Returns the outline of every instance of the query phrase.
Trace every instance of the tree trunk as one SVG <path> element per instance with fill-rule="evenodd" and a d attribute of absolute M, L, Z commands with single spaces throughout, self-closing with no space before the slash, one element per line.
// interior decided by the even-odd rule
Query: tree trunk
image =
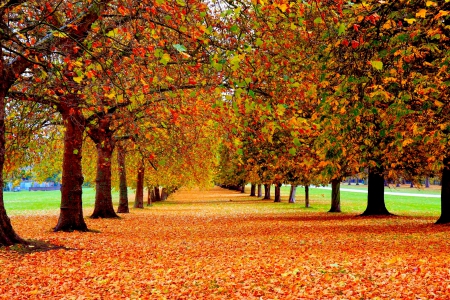
<path fill-rule="evenodd" d="M 281 202 L 281 189 L 282 183 L 281 185 L 280 183 L 275 185 L 275 197 L 274 202 Z"/>
<path fill-rule="evenodd" d="M 111 186 L 111 163 L 113 148 L 113 143 L 111 139 L 106 138 L 100 143 L 96 144 L 97 150 L 97 166 L 96 187 L 96 191 L 94 211 L 90 218 L 118 218 L 117 214 L 115 213 L 112 201 Z"/>
<path fill-rule="evenodd" d="M 120 144 L 119 146 L 118 144 L 117 151 L 119 170 L 119 176 L 120 180 L 119 189 L 119 204 L 117 212 L 120 213 L 129 213 L 128 196 L 127 183 L 126 172 L 125 153 L 123 148 Z"/>
<path fill-rule="evenodd" d="M 309 185 L 305 185 L 305 207 L 308 208 L 310 207 L 309 190 Z"/>
<path fill-rule="evenodd" d="M 168 197 L 169 195 L 168 191 L 166 187 L 163 187 L 161 191 L 161 201 L 165 201 Z"/>
<path fill-rule="evenodd" d="M 442 172 L 442 176 L 441 185 L 442 185 L 441 192 L 441 213 L 440 217 L 437 221 L 436 224 L 445 224 L 450 223 L 450 157 L 446 157 L 443 161 L 444 165 Z"/>
<path fill-rule="evenodd" d="M 135 197 L 134 208 L 144 208 L 143 203 L 143 199 L 144 179 L 144 171 L 145 171 L 143 163 L 139 166 L 137 181 L 136 188 L 136 193 Z"/>
<path fill-rule="evenodd" d="M 244 182 L 242 182 L 241 186 L 240 184 L 240 189 L 239 189 L 241 193 L 245 193 L 245 191 L 246 183 Z"/>
<path fill-rule="evenodd" d="M 5 89 L 2 85 L 0 93 L 0 246 L 9 246 L 15 244 L 25 244 L 26 242 L 17 235 L 13 229 L 9 218 L 7 215 L 4 205 L 3 194 L 3 170 L 5 158 L 5 97 L 7 89 Z M 4 60 L 1 57 L 0 60 Z"/>
<path fill-rule="evenodd" d="M 152 201 L 154 198 L 154 191 L 153 187 L 149 186 L 147 188 L 147 206 L 151 206 L 152 205 Z"/>
<path fill-rule="evenodd" d="M 159 186 L 155 186 L 154 189 L 154 201 L 157 202 L 162 200 L 161 197 L 160 189 Z"/>
<path fill-rule="evenodd" d="M 341 180 L 339 179 L 333 179 L 331 183 L 332 183 L 332 190 L 331 197 L 332 195 L 331 203 L 331 207 L 329 211 L 327 212 L 341 212 L 340 205 L 340 186 Z"/>
<path fill-rule="evenodd" d="M 262 199 L 266 200 L 270 200 L 271 199 L 270 196 L 270 191 L 271 185 L 269 184 L 264 184 L 264 198 Z"/>
<path fill-rule="evenodd" d="M 256 185 L 252 183 L 251 185 L 251 189 L 250 196 L 256 196 Z"/>
<path fill-rule="evenodd" d="M 64 140 L 63 168 L 62 173 L 61 200 L 60 214 L 59 219 L 54 231 L 87 231 L 88 229 L 83 217 L 82 202 L 82 186 L 84 179 L 82 175 L 82 167 L 81 163 L 82 155 L 82 149 L 84 126 L 84 119 L 80 109 L 74 105 L 63 110 L 62 116 L 65 127 Z"/>
<path fill-rule="evenodd" d="M 257 191 L 257 197 L 261 198 L 262 196 L 262 184 L 258 184 Z"/>
<path fill-rule="evenodd" d="M 359 179 L 360 178 L 356 177 L 356 185 L 359 185 Z"/>
<path fill-rule="evenodd" d="M 383 168 L 379 167 L 375 168 L 369 168 L 368 189 L 368 198 L 367 207 L 362 216 L 381 215 L 391 215 L 387 209 L 385 205 L 384 194 L 384 185 Z"/>
<path fill-rule="evenodd" d="M 348 177 L 348 185 L 351 185 L 351 177 Z"/>
<path fill-rule="evenodd" d="M 425 188 L 429 188 L 430 187 L 430 183 L 428 175 L 425 179 Z"/>
<path fill-rule="evenodd" d="M 289 197 L 289 201 L 287 202 L 291 203 L 295 203 L 295 200 L 297 185 L 291 185 Z"/>

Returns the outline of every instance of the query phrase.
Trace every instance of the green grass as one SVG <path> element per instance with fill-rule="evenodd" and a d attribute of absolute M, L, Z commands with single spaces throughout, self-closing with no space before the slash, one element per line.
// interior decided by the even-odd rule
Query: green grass
<path fill-rule="evenodd" d="M 60 208 L 61 193 L 58 189 L 54 191 L 34 191 L 4 192 L 4 197 L 5 207 L 8 213 L 15 214 L 22 212 L 56 210 Z M 92 188 L 83 188 L 83 208 L 90 208 L 94 206 L 95 198 L 95 190 Z M 113 192 L 113 200 L 117 201 L 118 197 L 118 192 Z"/>
<path fill-rule="evenodd" d="M 57 211 L 60 206 L 60 191 L 36 191 L 34 192 L 22 191 L 20 192 L 4 192 L 4 198 L 6 210 L 10 215 L 34 212 L 37 213 L 44 211 Z M 423 216 L 438 217 L 440 213 L 440 198 L 412 197 L 405 195 L 385 195 L 386 205 L 389 211 L 397 215 L 414 216 Z M 341 208 L 343 213 L 358 214 L 362 213 L 366 209 L 367 194 L 361 193 L 341 191 Z M 331 191 L 326 189 L 310 188 L 310 202 L 311 208 L 306 209 L 311 211 L 326 212 L 330 207 Z M 267 205 L 278 205 L 278 208 L 284 210 L 304 210 L 304 188 L 300 187 L 297 189 L 296 204 L 292 204 L 286 203 L 289 192 L 289 186 L 282 186 L 282 202 L 277 204 L 256 202 L 255 204 L 261 204 L 262 210 Z M 386 192 L 414 193 L 415 194 L 438 194 L 441 192 L 437 189 L 424 189 L 408 188 L 390 189 L 386 188 Z M 95 190 L 91 188 L 85 188 L 83 191 L 83 207 L 88 209 L 94 207 L 95 195 Z M 341 187 L 347 189 L 367 189 L 367 185 L 359 185 L 361 186 L 343 184 Z M 117 207 L 118 197 L 118 192 L 113 192 L 113 199 L 115 207 Z M 159 203 L 156 205 L 175 205 L 180 203 L 174 203 L 170 202 Z M 255 197 L 249 197 L 246 201 L 254 201 Z"/>
<path fill-rule="evenodd" d="M 392 213 L 397 215 L 416 216 L 431 216 L 436 217 L 440 215 L 440 198 L 418 197 L 413 197 L 405 195 L 385 195 L 385 201 L 387 209 Z M 354 213 L 358 214 L 363 212 L 366 208 L 367 202 L 367 194 L 353 192 L 341 191 L 341 210 L 345 213 Z M 331 190 L 310 188 L 310 204 L 314 210 L 326 211 L 330 208 L 331 198 Z M 420 190 L 413 188 L 407 188 L 393 189 L 385 188 L 386 192 L 410 193 L 419 194 L 440 194 L 440 190 Z M 304 205 L 304 188 L 298 186 L 296 196 L 297 205 Z M 367 190 L 367 186 L 354 186 L 341 185 L 341 188 L 363 189 Z M 282 186 L 282 194 L 287 198 L 289 191 L 289 186 Z"/>

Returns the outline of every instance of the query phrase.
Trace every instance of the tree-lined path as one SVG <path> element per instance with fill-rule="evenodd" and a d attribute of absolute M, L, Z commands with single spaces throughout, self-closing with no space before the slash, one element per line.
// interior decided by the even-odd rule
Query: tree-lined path
<path fill-rule="evenodd" d="M 57 218 L 57 213 L 18 215 L 12 215 L 11 221 L 21 237 L 37 239 L 65 247 L 42 252 L 30 252 L 28 246 L 14 246 L 0 250 L 0 299 L 44 299 L 85 297 L 89 299 L 199 299 L 359 299 L 363 298 L 374 299 L 444 299 L 450 297 L 448 266 L 450 262 L 449 234 L 446 226 L 432 225 L 433 217 L 359 217 L 354 214 L 330 214 L 313 209 L 318 201 L 312 198 L 312 209 L 303 208 L 303 204 L 289 204 L 284 196 L 282 204 L 215 187 L 211 190 L 179 191 L 164 202 L 159 202 L 143 209 L 133 209 L 120 219 L 85 219 L 87 225 L 96 232 L 52 232 L 50 228 Z M 91 208 L 85 211 L 85 215 L 91 212 Z"/>

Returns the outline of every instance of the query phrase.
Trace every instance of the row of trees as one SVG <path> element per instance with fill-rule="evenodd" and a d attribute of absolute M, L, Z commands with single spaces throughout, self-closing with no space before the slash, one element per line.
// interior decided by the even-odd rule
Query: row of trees
<path fill-rule="evenodd" d="M 358 2 L 322 1 L 320 3 L 275 2 L 252 6 L 244 18 L 239 19 L 239 37 L 245 36 L 249 51 L 244 56 L 232 77 L 235 93 L 228 109 L 232 110 L 236 128 L 226 137 L 228 148 L 224 151 L 220 182 L 231 185 L 249 182 L 256 184 L 282 184 L 303 185 L 332 183 L 333 189 L 331 211 L 340 211 L 339 196 L 339 184 L 345 178 L 367 170 L 369 186 L 368 203 L 365 215 L 389 215 L 384 203 L 384 180 L 394 181 L 404 178 L 415 181 L 434 174 L 442 176 L 442 213 L 437 223 L 449 223 L 449 205 L 450 201 L 448 172 L 449 110 L 449 55 L 450 5 L 448 1 L 404 1 L 398 2 L 372 1 Z"/>
<path fill-rule="evenodd" d="M 391 3 L 376 1 L 356 3 L 331 0 L 323 1 L 218 1 L 210 2 L 177 0 L 137 1 L 132 0 L 78 1 L 61 0 L 54 3 L 35 1 L 2 1 L 0 8 L 1 22 L 1 70 L 3 79 L 0 89 L 0 170 L 9 172 L 31 162 L 39 170 L 62 169 L 61 210 L 56 230 L 87 230 L 82 211 L 82 184 L 86 178 L 96 178 L 96 202 L 93 217 L 116 217 L 111 200 L 111 186 L 120 179 L 122 190 L 126 187 L 125 178 L 133 176 L 140 177 L 138 191 L 146 184 L 150 190 L 162 185 L 173 188 L 190 183 L 206 182 L 213 176 L 219 152 L 222 159 L 219 179 L 232 184 L 253 183 L 307 185 L 332 181 L 334 188 L 343 178 L 369 169 L 369 196 L 366 214 L 387 214 L 383 198 L 384 180 L 402 176 L 410 179 L 443 171 L 442 223 L 450 221 L 450 190 L 448 171 L 448 69 L 449 1 L 406 1 Z M 23 242 L 12 229 L 0 196 L 0 245 Z M 117 180 L 112 175 L 114 156 L 119 163 Z M 120 201 L 119 211 L 127 212 L 125 196 Z M 95 172 L 92 166 L 92 155 L 96 155 Z M 145 169 L 148 183 L 142 183 Z M 5 121 L 10 124 L 5 135 Z M 8 156 L 5 169 L 5 151 Z"/>

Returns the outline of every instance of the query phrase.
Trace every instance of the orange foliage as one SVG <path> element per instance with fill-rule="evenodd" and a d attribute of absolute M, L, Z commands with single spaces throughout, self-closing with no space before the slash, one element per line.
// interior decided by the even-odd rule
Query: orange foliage
<path fill-rule="evenodd" d="M 2 248 L 0 252 L 0 299 L 193 299 L 197 298 L 220 299 L 450 299 L 450 249 L 448 228 L 430 224 L 432 219 L 396 217 L 388 218 L 364 218 L 346 214 L 334 215 L 299 208 L 280 211 L 280 206 L 217 188 L 208 192 L 179 192 L 169 199 L 173 204 L 161 204 L 142 210 L 133 210 L 121 219 L 86 220 L 89 227 L 101 233 L 54 233 L 49 229 L 55 224 L 57 213 L 47 215 L 13 216 L 12 223 L 21 237 L 41 239 L 67 248 L 26 254 Z"/>

